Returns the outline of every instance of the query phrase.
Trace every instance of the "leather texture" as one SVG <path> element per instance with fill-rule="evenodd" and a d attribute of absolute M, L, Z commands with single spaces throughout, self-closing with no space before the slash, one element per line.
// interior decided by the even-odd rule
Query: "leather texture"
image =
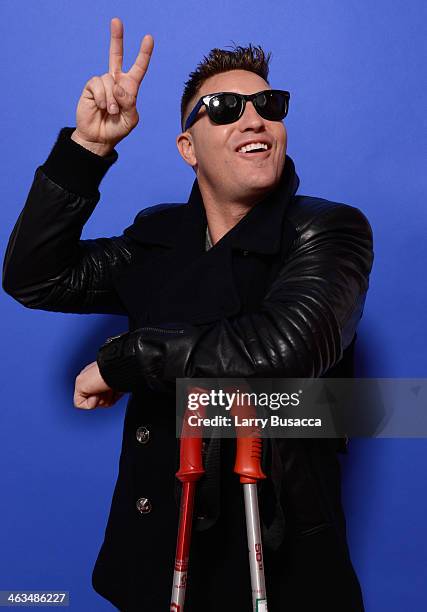
<path fill-rule="evenodd" d="M 112 285 L 112 276 L 116 270 L 133 263 L 132 241 L 125 236 L 80 240 L 82 229 L 99 200 L 99 196 L 86 197 L 71 193 L 55 183 L 44 172 L 40 166 L 36 171 L 25 205 L 10 235 L 3 263 L 3 289 L 26 307 L 59 312 L 127 314 Z"/>

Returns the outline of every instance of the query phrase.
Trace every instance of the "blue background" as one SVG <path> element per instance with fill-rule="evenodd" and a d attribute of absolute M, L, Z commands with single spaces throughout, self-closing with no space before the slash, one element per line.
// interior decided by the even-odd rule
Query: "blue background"
<path fill-rule="evenodd" d="M 140 124 L 117 148 L 120 157 L 101 184 L 101 201 L 85 227 L 82 238 L 117 235 L 132 222 L 137 211 L 154 203 L 187 201 L 195 174 L 180 158 L 174 141 L 179 129 L 179 99 L 188 74 L 211 48 L 253 42 L 273 52 L 269 79 L 273 87 L 290 89 L 292 97 L 287 119 L 288 149 L 301 180 L 299 194 L 315 195 L 356 206 L 366 213 L 374 230 L 375 256 L 370 289 L 358 335 L 357 352 L 359 376 L 425 377 L 427 325 L 425 316 L 427 292 L 424 271 L 426 256 L 426 152 L 422 134 L 426 126 L 425 53 L 426 2 L 375 0 L 216 1 L 117 2 L 94 0 L 19 2 L 1 1 L 1 129 L 1 253 L 24 203 L 37 166 L 44 162 L 62 126 L 74 126 L 77 101 L 88 78 L 108 71 L 109 22 L 114 15 L 123 19 L 125 31 L 125 71 L 134 61 L 143 35 L 150 32 L 156 41 L 153 57 L 139 95 Z M 73 407 L 74 378 L 80 370 L 95 358 L 97 349 L 107 336 L 126 330 L 125 317 L 76 315 L 27 310 L 1 291 L 2 405 L 0 412 L 1 513 L 0 522 L 0 589 L 63 589 L 71 591 L 72 610 L 112 610 L 112 606 L 91 590 L 90 575 L 103 535 L 118 466 L 125 399 L 109 410 L 80 411 Z M 344 478 L 343 490 L 353 560 L 363 587 L 367 612 L 427 610 L 426 440 L 352 440 L 348 457 L 342 458 Z"/>

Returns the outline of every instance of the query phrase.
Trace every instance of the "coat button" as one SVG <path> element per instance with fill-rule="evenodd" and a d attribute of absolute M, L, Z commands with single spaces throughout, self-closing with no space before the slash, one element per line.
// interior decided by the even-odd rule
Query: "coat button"
<path fill-rule="evenodd" d="M 142 497 L 137 500 L 136 505 L 138 511 L 142 514 L 146 514 L 152 511 L 152 507 L 151 503 L 149 499 L 144 497 Z"/>
<path fill-rule="evenodd" d="M 138 442 L 142 444 L 146 444 L 148 442 L 150 435 L 150 433 L 147 427 L 143 426 L 140 426 L 136 431 L 136 437 Z"/>

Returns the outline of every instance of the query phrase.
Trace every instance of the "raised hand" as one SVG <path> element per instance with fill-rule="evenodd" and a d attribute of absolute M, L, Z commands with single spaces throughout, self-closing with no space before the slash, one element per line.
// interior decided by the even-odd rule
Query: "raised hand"
<path fill-rule="evenodd" d="M 101 76 L 94 76 L 86 83 L 78 103 L 76 115 L 76 128 L 71 137 L 75 141 L 96 153 L 100 155 L 106 155 L 124 138 L 135 128 L 139 121 L 139 117 L 136 107 L 136 101 L 140 85 L 147 71 L 154 45 L 154 39 L 150 34 L 146 34 L 142 40 L 138 55 L 134 63 L 128 72 L 122 72 L 123 60 L 123 24 L 118 17 L 111 19 L 110 30 L 109 71 Z"/>

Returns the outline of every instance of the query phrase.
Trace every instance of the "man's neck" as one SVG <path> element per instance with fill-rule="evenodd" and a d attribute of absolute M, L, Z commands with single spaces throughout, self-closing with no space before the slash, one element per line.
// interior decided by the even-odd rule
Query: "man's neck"
<path fill-rule="evenodd" d="M 252 209 L 256 202 L 248 203 L 225 201 L 221 201 L 216 195 L 214 196 L 210 191 L 199 186 L 201 193 L 205 209 L 211 241 L 213 245 L 217 242 L 229 231 Z"/>
<path fill-rule="evenodd" d="M 217 204 L 213 205 L 205 204 L 206 215 L 211 239 L 213 245 L 217 242 L 243 218 L 252 207 L 243 206 L 238 204 L 232 204 Z"/>

